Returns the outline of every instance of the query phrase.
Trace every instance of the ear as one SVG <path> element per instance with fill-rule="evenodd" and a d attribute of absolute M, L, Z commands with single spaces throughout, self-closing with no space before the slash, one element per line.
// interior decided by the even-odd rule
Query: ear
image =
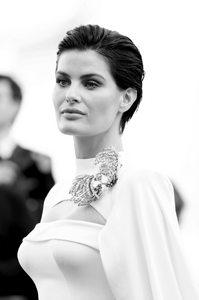
<path fill-rule="evenodd" d="M 135 89 L 129 88 L 125 90 L 124 89 L 123 93 L 119 109 L 119 112 L 125 113 L 124 112 L 128 111 L 137 98 L 137 91 Z"/>

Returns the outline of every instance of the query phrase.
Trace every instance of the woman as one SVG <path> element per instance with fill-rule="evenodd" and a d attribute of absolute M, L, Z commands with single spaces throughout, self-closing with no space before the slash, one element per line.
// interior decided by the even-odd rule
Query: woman
<path fill-rule="evenodd" d="M 19 259 L 21 264 L 34 281 L 37 287 L 40 300 L 94 300 L 134 300 L 194 300 L 199 299 L 197 286 L 192 277 L 182 245 L 175 209 L 173 190 L 170 182 L 162 175 L 152 171 L 136 170 L 123 150 L 122 135 L 126 124 L 137 109 L 142 97 L 142 82 L 144 75 L 142 59 L 138 49 L 130 39 L 115 32 L 92 25 L 78 27 L 68 32 L 58 47 L 56 70 L 56 81 L 53 97 L 58 127 L 62 134 L 73 135 L 76 158 L 76 174 L 71 174 L 71 181 L 57 184 L 50 192 L 45 201 L 42 220 L 24 240 L 19 250 Z"/>

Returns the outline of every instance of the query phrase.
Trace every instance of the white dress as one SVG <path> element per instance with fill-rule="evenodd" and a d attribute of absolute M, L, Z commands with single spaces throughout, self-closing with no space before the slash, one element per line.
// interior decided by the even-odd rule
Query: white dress
<path fill-rule="evenodd" d="M 60 183 L 54 186 L 45 200 L 42 220 L 29 235 L 24 238 L 18 252 L 18 257 L 21 265 L 33 280 L 37 288 L 40 300 L 155 300 L 199 300 L 198 287 L 189 264 L 182 240 L 175 211 L 173 188 L 169 180 L 159 173 L 149 170 L 135 170 L 125 153 L 120 152 L 120 159 L 123 166 L 118 170 L 118 180 L 114 187 L 105 190 L 101 198 L 94 202 L 89 206 L 79 207 L 71 201 L 63 201 L 72 197 L 68 194 L 72 181 Z M 76 160 L 76 175 L 83 174 L 96 174 L 99 170 L 93 165 L 94 159 Z M 45 218 L 53 209 L 62 211 L 62 217 L 45 223 Z M 75 177 L 71 175 L 71 180 Z"/>

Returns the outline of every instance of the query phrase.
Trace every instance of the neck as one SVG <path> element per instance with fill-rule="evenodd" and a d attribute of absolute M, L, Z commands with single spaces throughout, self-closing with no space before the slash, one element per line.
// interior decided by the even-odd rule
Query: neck
<path fill-rule="evenodd" d="M 74 143 L 76 158 L 81 159 L 91 158 L 94 157 L 105 148 L 112 146 L 118 150 L 119 151 L 123 151 L 123 147 L 121 135 L 119 133 L 114 136 L 112 136 L 108 138 L 104 138 L 104 137 L 99 135 L 99 136 L 79 137 L 74 136 Z"/>
<path fill-rule="evenodd" d="M 0 140 L 1 140 L 8 135 L 10 131 L 10 127 L 2 127 L 4 128 L 0 128 Z"/>

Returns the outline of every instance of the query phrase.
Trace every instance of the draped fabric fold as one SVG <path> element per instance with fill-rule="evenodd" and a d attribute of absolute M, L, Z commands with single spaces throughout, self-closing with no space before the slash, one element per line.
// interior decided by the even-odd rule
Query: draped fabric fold
<path fill-rule="evenodd" d="M 50 250 L 48 240 L 60 239 L 84 244 L 93 248 L 91 252 L 94 257 L 98 253 L 97 261 L 103 270 L 99 275 L 101 279 L 96 275 L 96 267 L 94 263 L 91 278 L 95 277 L 97 284 L 93 287 L 91 299 L 95 298 L 97 288 L 98 299 L 112 299 L 113 297 L 117 300 L 199 300 L 199 288 L 193 273 L 186 249 L 182 239 L 175 210 L 175 202 L 173 188 L 170 182 L 165 176 L 150 170 L 138 170 L 130 163 L 130 159 L 124 153 L 120 153 L 122 166 L 118 172 L 118 179 L 114 187 L 105 190 L 102 196 L 88 207 L 92 216 L 101 215 L 107 223 L 102 225 L 95 223 L 78 219 L 65 219 L 45 223 L 45 216 L 52 212 L 52 208 L 70 197 L 68 193 L 72 181 L 57 184 L 50 192 L 45 200 L 42 221 L 24 240 L 29 241 L 35 241 L 36 243 L 27 243 L 27 247 L 32 246 L 36 254 L 40 251 L 37 246 L 44 246 L 43 255 Z M 76 175 L 83 174 L 94 174 L 97 170 L 93 165 L 94 159 L 78 160 Z M 64 216 L 69 217 L 71 211 L 75 211 L 81 217 L 79 211 L 71 201 L 66 201 L 64 207 Z M 52 267 L 51 277 L 54 278 L 55 270 L 58 278 L 61 272 L 51 256 L 52 248 L 49 253 L 49 257 Z M 55 283 L 62 282 L 63 296 L 58 299 L 66 299 L 65 280 L 61 279 L 52 282 L 55 286 L 54 291 L 57 287 Z M 49 299 L 48 287 L 45 278 L 41 282 L 45 282 L 45 292 L 41 299 Z M 91 290 L 89 283 L 87 287 L 82 286 L 82 290 L 88 295 Z M 39 260 L 35 254 L 35 265 L 39 266 L 43 259 Z M 36 267 L 35 275 L 40 285 L 40 275 Z M 41 270 L 49 273 L 49 263 Z M 64 243 L 59 242 L 58 249 L 62 251 Z M 98 285 L 102 281 L 104 277 L 104 287 Z M 78 286 L 75 276 L 74 287 Z M 104 292 L 107 297 L 101 296 L 100 292 Z M 67 260 L 66 254 L 64 250 L 63 258 Z M 62 262 L 58 267 L 64 269 Z M 47 239 L 46 243 L 37 243 Z"/>
<path fill-rule="evenodd" d="M 98 240 L 97 238 L 100 231 L 102 230 L 103 226 L 98 224 L 81 221 L 73 220 L 61 220 L 48 223 L 41 223 L 37 224 L 34 230 L 29 233 L 23 240 L 31 242 L 39 242 L 51 240 L 62 240 L 74 242 L 83 244 L 89 246 L 98 250 Z"/>
<path fill-rule="evenodd" d="M 180 232 L 175 212 L 173 190 L 169 180 L 160 174 L 150 171 L 133 172 L 130 169 L 122 175 L 115 188 L 112 196 L 114 199 L 114 205 L 107 221 L 106 225 L 99 235 L 99 247 L 103 265 L 110 285 L 116 299 L 121 300 L 133 300 L 131 299 L 148 300 L 198 300 L 199 296 L 198 287 L 190 269 Z M 95 207 L 97 210 L 97 203 Z"/>

